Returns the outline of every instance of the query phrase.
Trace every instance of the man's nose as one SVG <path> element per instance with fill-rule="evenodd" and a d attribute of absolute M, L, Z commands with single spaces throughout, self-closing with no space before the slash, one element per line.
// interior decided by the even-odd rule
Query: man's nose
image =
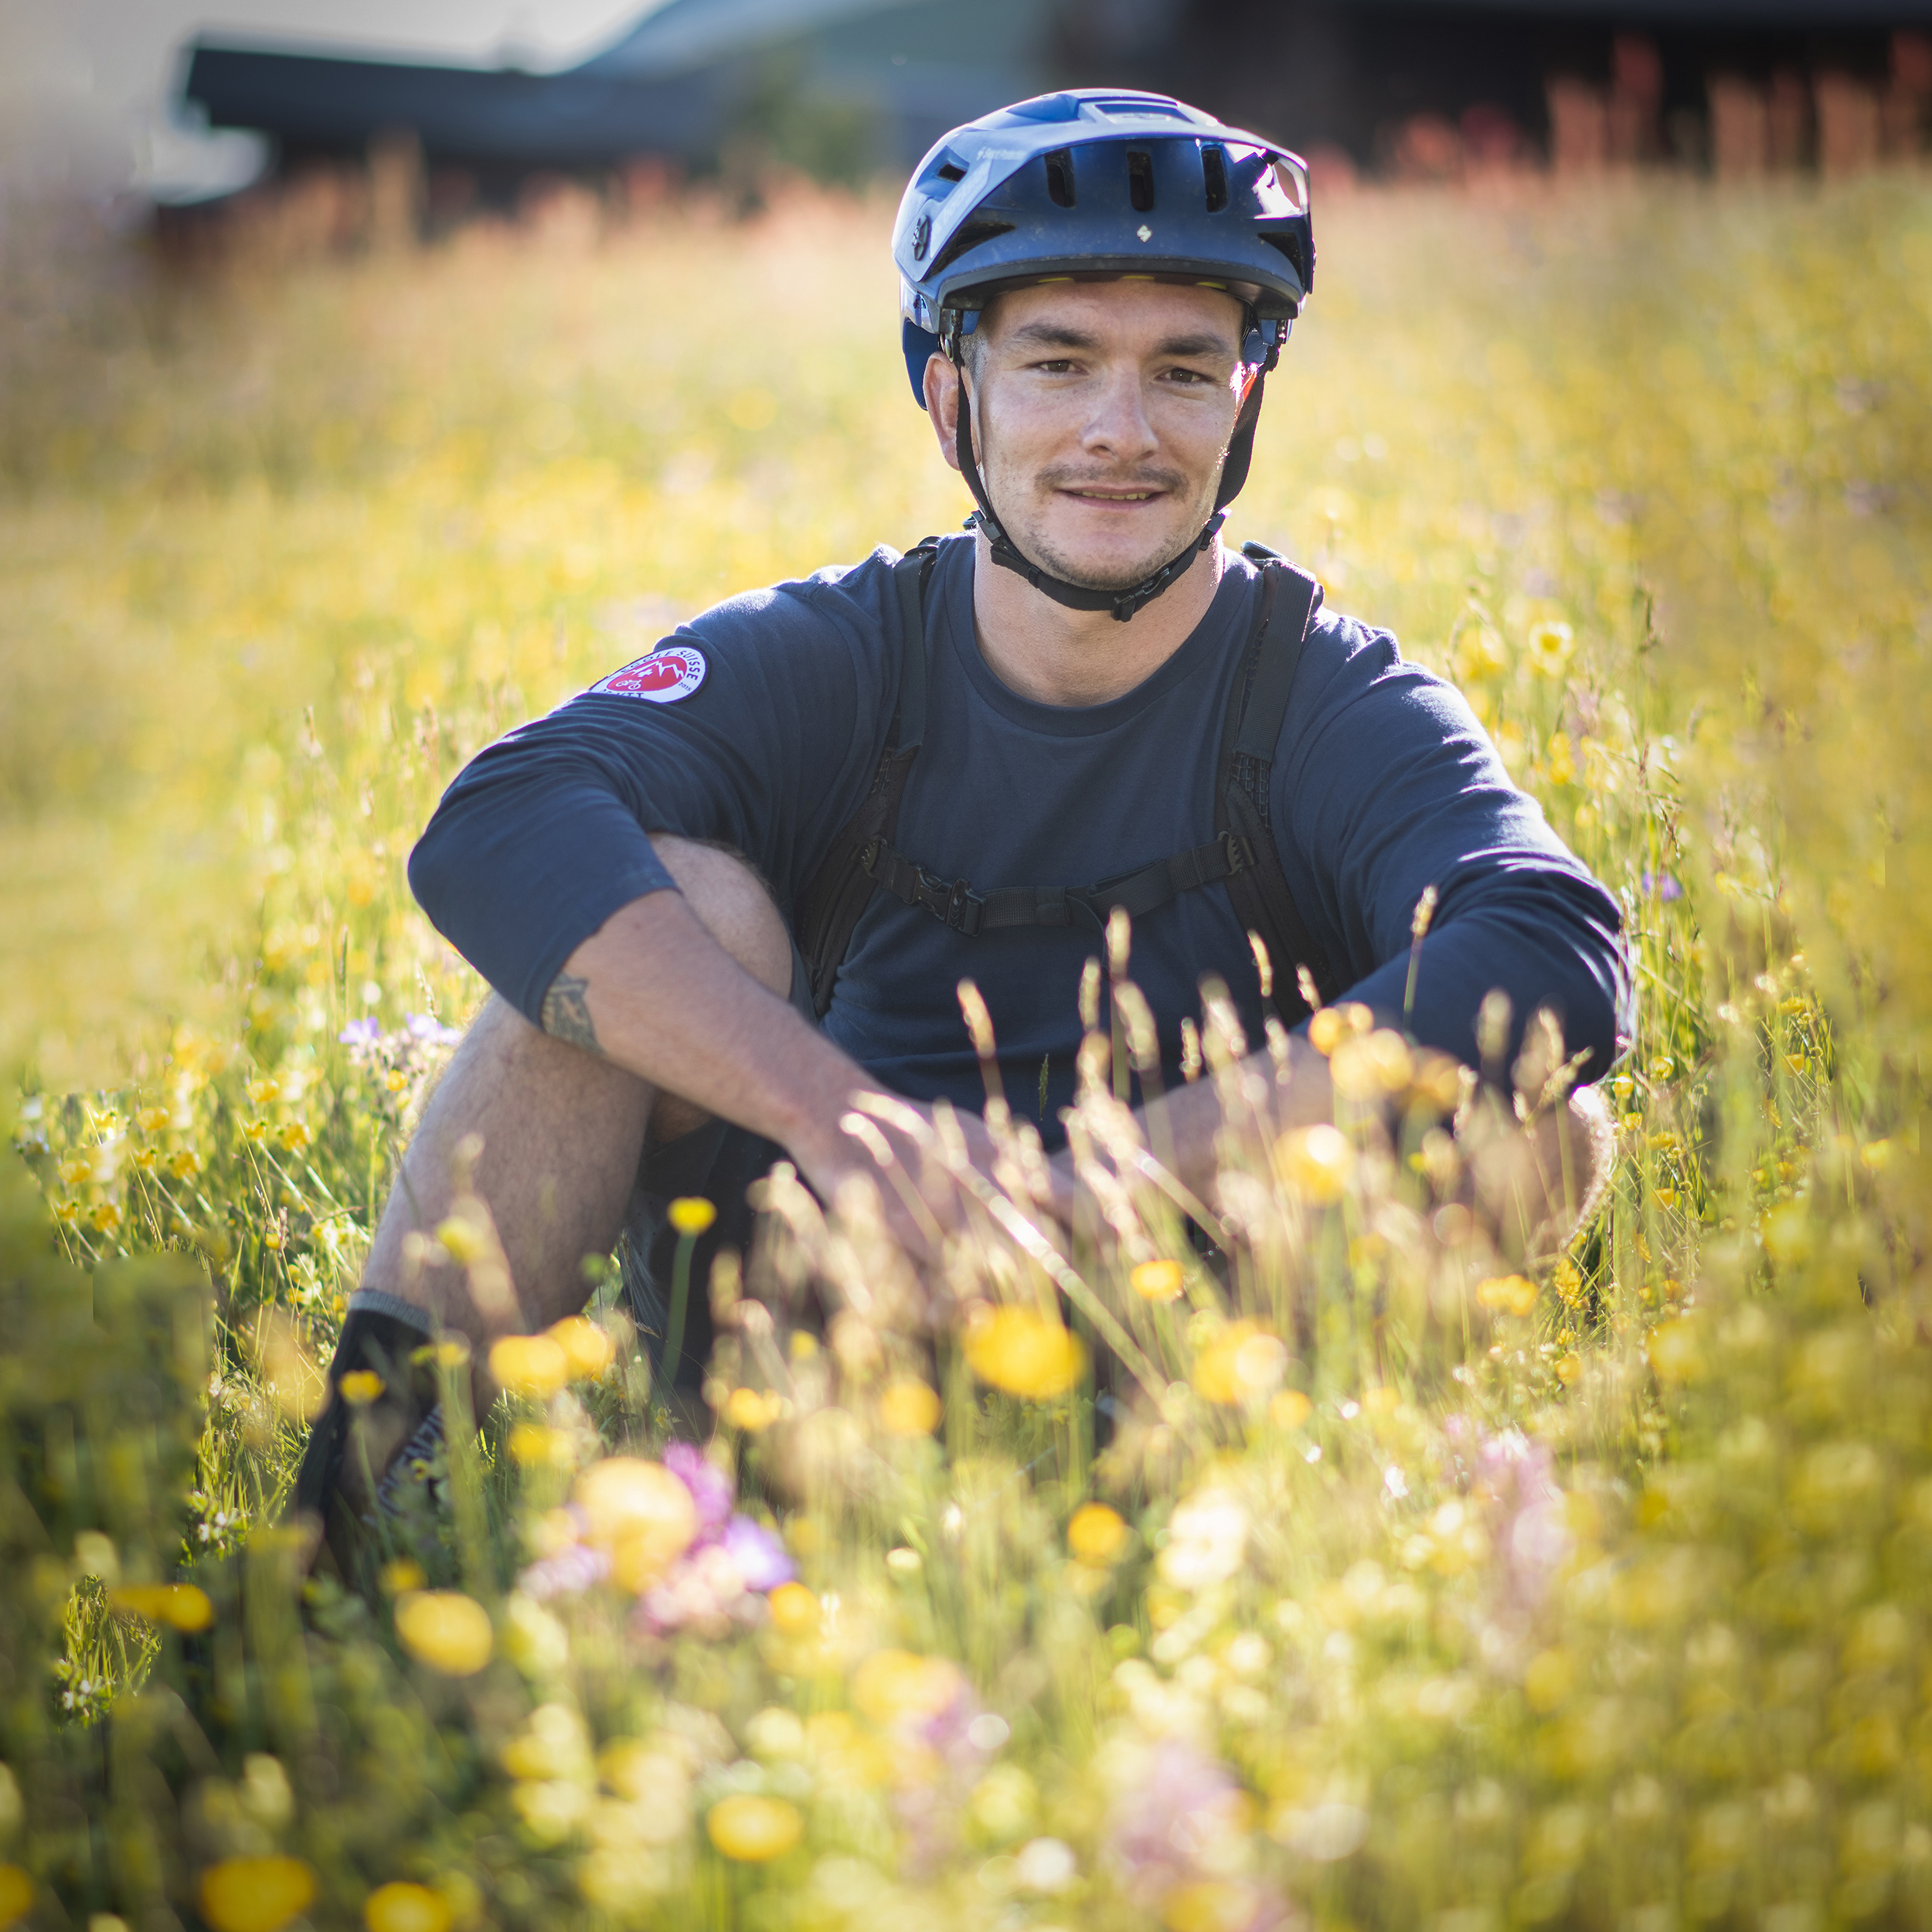
<path fill-rule="evenodd" d="M 1145 457 L 1159 446 L 1148 410 L 1139 370 L 1131 368 L 1107 371 L 1083 435 L 1083 446 L 1089 453 L 1111 454 L 1117 460 L 1133 461 Z"/>

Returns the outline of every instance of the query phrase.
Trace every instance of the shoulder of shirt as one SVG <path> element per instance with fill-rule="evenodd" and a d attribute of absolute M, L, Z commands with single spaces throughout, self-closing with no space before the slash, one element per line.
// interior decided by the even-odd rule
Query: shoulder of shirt
<path fill-rule="evenodd" d="M 1454 687 L 1425 667 L 1405 658 L 1393 632 L 1328 607 L 1325 603 L 1317 611 L 1304 640 L 1302 665 L 1298 677 L 1298 701 L 1305 702 L 1311 698 L 1338 706 L 1367 696 L 1414 697 L 1424 692 L 1454 693 Z"/>
<path fill-rule="evenodd" d="M 872 624 L 896 598 L 893 573 L 903 553 L 883 543 L 857 563 L 827 565 L 805 577 L 737 594 L 689 621 L 684 628 L 702 635 L 707 626 L 730 626 L 741 619 L 758 620 L 787 606 L 809 610 L 836 624 Z M 959 535 L 939 538 L 942 552 L 971 538 Z"/>

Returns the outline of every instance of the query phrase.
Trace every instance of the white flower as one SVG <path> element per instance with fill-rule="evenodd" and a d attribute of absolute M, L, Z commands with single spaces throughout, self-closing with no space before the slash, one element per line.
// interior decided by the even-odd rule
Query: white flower
<path fill-rule="evenodd" d="M 1239 1497 L 1228 1489 L 1210 1488 L 1198 1492 L 1176 1508 L 1168 1526 L 1168 1542 L 1159 1558 L 1159 1571 L 1165 1580 L 1182 1589 L 1197 1590 L 1230 1580 L 1240 1570 L 1243 1559 L 1249 1528 L 1248 1512 Z"/>

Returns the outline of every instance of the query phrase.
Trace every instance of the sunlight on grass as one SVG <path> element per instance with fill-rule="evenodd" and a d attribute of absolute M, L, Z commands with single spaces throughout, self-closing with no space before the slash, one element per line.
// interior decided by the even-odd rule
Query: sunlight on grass
<path fill-rule="evenodd" d="M 372 1932 L 606 1926 L 1596 1928 L 1932 1925 L 1932 1430 L 1924 1064 L 1932 1040 L 1932 787 L 1921 743 L 1932 632 L 1932 194 L 1906 178 L 1726 193 L 1628 182 L 1485 199 L 1374 192 L 1321 211 L 1318 291 L 1277 376 L 1234 533 L 1273 543 L 1468 692 L 1515 776 L 1626 903 L 1644 1001 L 1637 1048 L 1608 1081 L 1621 1155 L 1608 1200 L 1561 1254 L 1495 1252 L 1453 1196 L 1518 1124 L 1501 1109 L 1454 1141 L 1432 1124 L 1431 1070 L 1389 1034 L 1323 1029 L 1348 1104 L 1325 1138 L 1223 1149 L 1224 1280 L 1162 1197 L 1131 1198 L 1058 1253 L 1039 1236 L 1019 1158 L 943 1270 L 960 1318 L 940 1333 L 862 1201 L 835 1222 L 781 1175 L 767 1254 L 713 1281 L 712 1444 L 676 1444 L 629 1323 L 609 1304 L 505 1358 L 510 1395 L 446 1458 L 454 1507 L 389 1555 L 377 1605 L 300 1581 L 278 1512 L 399 1144 L 481 988 L 413 909 L 402 866 L 440 789 L 469 756 L 726 593 L 956 525 L 967 505 L 903 385 L 881 207 L 798 199 L 749 229 L 671 216 L 577 254 L 485 232 L 406 260 L 246 264 L 201 287 L 104 277 L 22 297 L 0 329 L 0 855 L 6 1053 L 28 1070 L 0 1210 L 0 1925 L 22 1910 L 251 1932 L 364 1920 Z M 1102 1015 L 1079 1107 L 1089 1145 L 1123 1147 Z M 1226 1011 L 1209 1009 L 1205 1074 L 1247 1111 Z M 488 1243 L 451 1234 L 434 1265 L 475 1265 Z"/>

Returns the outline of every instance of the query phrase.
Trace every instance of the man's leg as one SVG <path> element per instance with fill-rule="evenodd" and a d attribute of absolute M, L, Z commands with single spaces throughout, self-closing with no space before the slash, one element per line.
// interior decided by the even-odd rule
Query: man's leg
<path fill-rule="evenodd" d="M 380 1220 L 330 1376 L 330 1406 L 317 1423 L 297 1485 L 295 1509 L 328 1519 L 337 1491 L 359 1518 L 372 1506 L 368 1487 L 422 1429 L 433 1400 L 433 1377 L 409 1368 L 408 1356 L 438 1328 L 466 1335 L 480 1363 L 491 1342 L 506 1333 L 531 1332 L 582 1308 L 589 1295 L 584 1259 L 609 1253 L 618 1235 L 645 1143 L 673 1140 L 705 1122 L 703 1112 L 579 1046 L 543 1033 L 499 998 L 490 998 L 430 1097 Z M 763 883 L 746 862 L 721 848 L 660 835 L 652 842 L 697 916 L 738 963 L 781 997 L 790 989 L 793 959 L 789 933 Z M 465 1189 L 488 1206 L 508 1264 L 512 1294 L 504 1306 L 478 1307 L 464 1269 L 446 1260 L 434 1234 Z M 379 1400 L 351 1411 L 337 1391 L 345 1372 L 370 1368 L 386 1385 Z"/>

